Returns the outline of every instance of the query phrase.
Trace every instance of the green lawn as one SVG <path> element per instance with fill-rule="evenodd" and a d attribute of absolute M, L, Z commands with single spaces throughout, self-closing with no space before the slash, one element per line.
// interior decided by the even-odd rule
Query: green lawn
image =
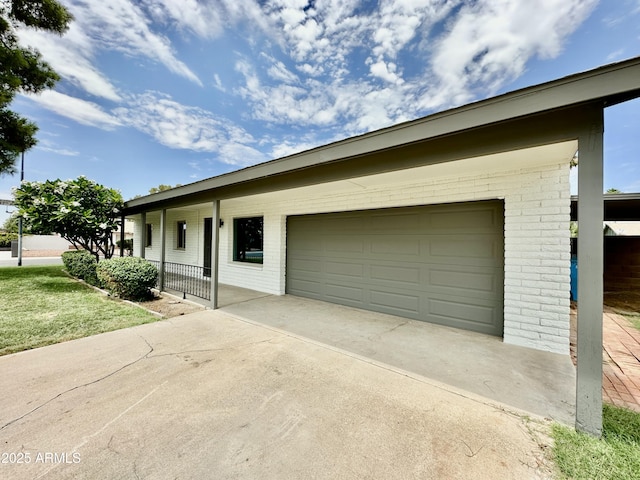
<path fill-rule="evenodd" d="M 63 266 L 0 267 L 0 355 L 3 355 L 123 328 L 156 321 L 158 318 L 139 308 L 113 300 L 70 278 L 62 270 Z"/>
<path fill-rule="evenodd" d="M 640 314 L 626 314 L 624 315 L 636 329 L 640 330 Z"/>
<path fill-rule="evenodd" d="M 584 434 L 576 432 L 573 428 L 557 425 L 553 427 L 554 446 L 553 450 L 555 463 L 559 471 L 559 478 L 566 479 L 615 480 L 640 479 L 640 414 L 624 409 L 605 404 L 603 410 L 603 437 L 599 440 Z"/>

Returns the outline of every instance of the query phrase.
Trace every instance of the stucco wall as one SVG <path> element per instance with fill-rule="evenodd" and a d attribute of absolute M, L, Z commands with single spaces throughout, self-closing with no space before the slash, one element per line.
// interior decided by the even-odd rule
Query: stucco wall
<path fill-rule="evenodd" d="M 286 257 L 286 215 L 469 201 L 502 198 L 505 203 L 505 273 L 504 342 L 565 354 L 569 352 L 569 306 L 570 272 L 569 222 L 570 208 L 569 167 L 563 163 L 516 170 L 431 178 L 415 178 L 415 183 L 388 185 L 319 194 L 317 190 L 311 194 L 302 189 L 292 191 L 290 197 L 269 201 L 265 197 L 221 202 L 221 217 L 225 223 L 220 230 L 220 255 L 219 276 L 220 282 L 275 294 L 284 294 Z M 168 210 L 167 221 L 170 232 L 167 237 L 166 261 L 202 265 L 203 218 L 211 215 L 210 207 L 191 212 Z M 264 265 L 241 264 L 232 261 L 233 217 L 264 216 Z M 176 250 L 175 222 L 179 220 L 187 220 L 187 250 Z M 147 223 L 153 223 L 154 232 L 159 232 L 159 214 L 147 214 Z M 154 237 L 154 246 L 146 251 L 147 258 L 159 258 L 157 248 L 158 242 Z M 136 225 L 136 242 L 139 238 L 140 225 Z M 198 231 L 190 225 L 198 225 Z"/>

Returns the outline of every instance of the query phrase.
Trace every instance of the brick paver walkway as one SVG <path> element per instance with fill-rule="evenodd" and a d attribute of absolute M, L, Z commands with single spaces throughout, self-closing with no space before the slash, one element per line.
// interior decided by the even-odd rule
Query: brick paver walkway
<path fill-rule="evenodd" d="M 640 412 L 640 330 L 634 328 L 626 318 L 613 312 L 605 307 L 603 318 L 603 400 L 608 403 Z M 572 309 L 571 354 L 575 365 L 575 310 Z"/>
<path fill-rule="evenodd" d="M 635 329 L 625 317 L 609 311 L 605 311 L 603 321 L 603 400 L 614 405 L 628 408 L 640 412 L 640 330 Z"/>

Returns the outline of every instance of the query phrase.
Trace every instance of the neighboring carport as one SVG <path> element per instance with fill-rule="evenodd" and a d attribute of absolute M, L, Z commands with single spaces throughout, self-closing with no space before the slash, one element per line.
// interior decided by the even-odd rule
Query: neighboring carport
<path fill-rule="evenodd" d="M 159 209 L 164 217 L 166 209 L 206 202 L 210 204 L 214 226 L 219 222 L 220 201 L 346 180 L 355 179 L 459 161 L 479 164 L 492 155 L 576 142 L 580 155 L 579 190 L 580 228 L 578 354 L 576 427 L 599 436 L 602 422 L 602 286 L 603 156 L 603 108 L 640 96 L 640 59 L 636 58 L 472 104 L 270 162 L 128 202 L 123 214 L 133 215 Z M 218 236 L 216 232 L 212 239 L 212 307 L 217 305 L 217 273 L 219 265 Z M 505 274 L 511 274 L 510 265 L 505 265 Z M 569 264 L 559 257 L 557 264 Z M 568 327 L 568 305 L 566 315 Z"/>

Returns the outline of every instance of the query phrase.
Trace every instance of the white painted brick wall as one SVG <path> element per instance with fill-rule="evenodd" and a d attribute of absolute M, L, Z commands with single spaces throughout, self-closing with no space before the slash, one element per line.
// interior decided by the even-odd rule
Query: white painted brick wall
<path fill-rule="evenodd" d="M 220 230 L 220 255 L 219 276 L 220 282 L 275 294 L 285 294 L 286 240 L 286 217 L 290 215 L 455 202 L 502 198 L 505 204 L 504 342 L 565 354 L 569 353 L 569 322 L 570 256 L 569 233 L 570 207 L 569 168 L 565 163 L 489 174 L 416 179 L 416 183 L 365 188 L 344 192 L 331 192 L 326 195 L 310 194 L 301 189 L 291 191 L 291 197 L 285 200 L 265 201 L 265 196 L 245 201 L 221 202 L 221 217 L 225 223 Z M 264 216 L 264 265 L 243 264 L 232 260 L 233 218 Z M 202 265 L 203 218 L 210 215 L 210 208 L 189 213 L 168 210 L 168 227 L 173 231 L 177 220 L 188 220 L 187 251 L 176 251 L 174 233 L 168 234 L 166 260 L 183 263 Z M 154 233 L 159 231 L 159 215 L 147 214 L 147 222 L 154 225 Z M 154 238 L 153 248 L 146 250 L 147 258 L 159 257 L 157 249 L 159 242 Z M 190 227 L 197 224 L 199 229 Z"/>

